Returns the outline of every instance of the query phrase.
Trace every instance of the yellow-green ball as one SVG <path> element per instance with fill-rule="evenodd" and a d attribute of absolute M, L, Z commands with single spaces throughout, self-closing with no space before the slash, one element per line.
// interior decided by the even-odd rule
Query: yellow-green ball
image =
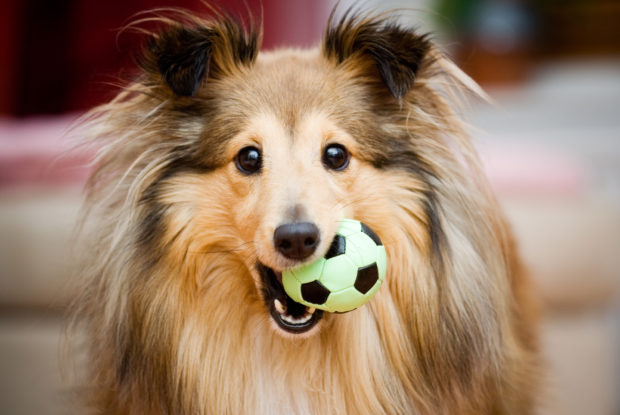
<path fill-rule="evenodd" d="M 350 219 L 343 219 L 333 241 L 325 256 L 312 263 L 296 268 L 284 271 L 282 275 L 282 280 L 285 291 L 293 300 L 301 304 L 330 312 L 347 312 L 359 307 L 369 301 L 378 291 L 385 277 L 387 265 L 385 248 L 376 233 L 359 221 Z"/>

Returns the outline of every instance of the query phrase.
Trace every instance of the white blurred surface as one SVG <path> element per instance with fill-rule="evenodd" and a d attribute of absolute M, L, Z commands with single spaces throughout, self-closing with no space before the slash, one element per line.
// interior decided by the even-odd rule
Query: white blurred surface
<path fill-rule="evenodd" d="M 476 137 L 481 145 L 519 147 L 555 153 L 559 157 L 579 164 L 586 170 L 589 192 L 620 198 L 620 60 L 602 60 L 554 62 L 536 69 L 528 83 L 511 88 L 491 90 L 490 94 L 497 102 L 497 106 L 477 105 L 467 114 L 471 124 L 480 130 Z M 524 158 L 524 165 L 527 166 L 528 160 Z"/>
<path fill-rule="evenodd" d="M 62 323 L 59 317 L 32 315 L 0 315 L 0 412 L 4 415 L 58 415 L 66 413 L 67 406 L 66 401 L 67 391 L 62 382 L 59 359 L 59 348 L 61 337 Z"/>

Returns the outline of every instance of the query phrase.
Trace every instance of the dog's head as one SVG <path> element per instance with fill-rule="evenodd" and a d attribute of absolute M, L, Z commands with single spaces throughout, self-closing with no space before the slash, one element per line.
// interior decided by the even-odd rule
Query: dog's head
<path fill-rule="evenodd" d="M 144 161 L 157 164 L 139 200 L 141 245 L 151 258 L 149 262 L 168 261 L 193 270 L 198 286 L 222 283 L 208 278 L 219 261 L 211 253 L 240 260 L 247 273 L 234 266 L 218 278 L 253 280 L 254 296 L 248 288 L 245 298 L 259 298 L 281 332 L 300 334 L 317 327 L 324 314 L 296 303 L 285 294 L 281 282 L 281 271 L 313 261 L 326 253 L 342 218 L 363 220 L 379 233 L 391 253 L 390 242 L 399 235 L 391 229 L 402 225 L 394 218 L 395 188 L 406 181 L 406 191 L 417 192 L 417 203 L 408 207 L 420 228 L 417 237 L 422 247 L 437 243 L 439 229 L 429 230 L 436 218 L 428 181 L 432 173 L 415 146 L 411 125 L 421 125 L 409 105 L 417 94 L 426 101 L 424 82 L 417 86 L 417 75 L 430 61 L 430 44 L 425 37 L 388 21 L 348 15 L 338 21 L 330 21 L 321 47 L 307 51 L 285 50 L 259 54 L 260 34 L 254 29 L 247 30 L 230 19 L 173 25 L 151 37 L 141 61 L 145 73 L 141 82 L 150 96 L 142 98 L 146 114 L 140 121 L 157 142 L 148 144 Z M 230 301 L 237 309 L 247 306 Z M 233 286 L 247 288 L 242 281 Z"/>
<path fill-rule="evenodd" d="M 386 278 L 391 301 L 412 301 L 398 296 L 437 285 L 426 270 L 438 270 L 443 265 L 442 254 L 446 251 L 436 183 L 462 174 L 454 157 L 447 136 L 460 134 L 458 121 L 428 80 L 445 71 L 445 62 L 425 37 L 385 19 L 347 14 L 339 20 L 331 18 L 321 46 L 310 50 L 281 50 L 259 54 L 260 30 L 245 28 L 228 17 L 206 21 L 184 15 L 185 23 L 167 22 L 166 28 L 150 37 L 140 61 L 143 76 L 111 103 L 101 108 L 101 116 L 111 129 L 97 134 L 118 136 L 104 149 L 103 162 L 93 181 L 112 184 L 108 190 L 119 195 L 118 186 L 124 186 L 126 198 L 112 199 L 112 212 L 124 204 L 127 211 L 111 229 L 125 229 L 137 237 L 131 250 L 125 250 L 136 275 L 145 274 L 167 287 L 173 275 L 179 282 L 179 292 L 191 304 L 225 304 L 231 313 L 267 317 L 280 334 L 310 334 L 323 324 L 341 318 L 294 303 L 284 292 L 281 282 L 281 271 L 318 259 L 326 253 L 342 218 L 358 219 L 373 228 L 385 243 L 389 265 Z M 124 169 L 125 173 L 118 181 L 108 179 Z M 376 300 L 388 296 L 381 289 Z M 413 271 L 421 281 L 413 282 Z"/>

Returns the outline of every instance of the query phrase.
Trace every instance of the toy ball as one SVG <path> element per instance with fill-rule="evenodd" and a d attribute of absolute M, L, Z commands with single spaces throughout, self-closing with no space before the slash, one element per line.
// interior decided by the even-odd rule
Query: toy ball
<path fill-rule="evenodd" d="M 385 248 L 377 235 L 369 227 L 358 221 L 344 218 L 325 256 L 312 263 L 282 272 L 282 283 L 287 294 L 295 301 L 301 304 L 330 312 L 347 312 L 359 307 L 367 302 L 377 293 L 385 277 L 387 264 Z"/>

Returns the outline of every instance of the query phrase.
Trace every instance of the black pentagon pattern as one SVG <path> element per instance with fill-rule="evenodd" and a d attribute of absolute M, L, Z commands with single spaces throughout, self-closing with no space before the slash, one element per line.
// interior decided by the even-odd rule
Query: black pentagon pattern
<path fill-rule="evenodd" d="M 346 250 L 346 238 L 340 235 L 336 235 L 331 244 L 327 252 L 324 257 L 327 260 L 336 256 L 344 254 Z"/>
<path fill-rule="evenodd" d="M 377 263 L 372 264 L 361 268 L 359 268 L 354 286 L 357 290 L 363 294 L 366 294 L 375 284 L 379 278 Z"/>
<path fill-rule="evenodd" d="M 382 246 L 383 244 L 381 240 L 377 234 L 371 229 L 366 225 L 362 222 L 361 227 L 362 232 L 369 236 L 378 246 Z"/>
<path fill-rule="evenodd" d="M 315 304 L 320 305 L 324 304 L 328 297 L 331 292 L 318 281 L 316 280 L 309 283 L 305 283 L 301 285 L 301 294 L 303 299 L 308 302 Z"/>

